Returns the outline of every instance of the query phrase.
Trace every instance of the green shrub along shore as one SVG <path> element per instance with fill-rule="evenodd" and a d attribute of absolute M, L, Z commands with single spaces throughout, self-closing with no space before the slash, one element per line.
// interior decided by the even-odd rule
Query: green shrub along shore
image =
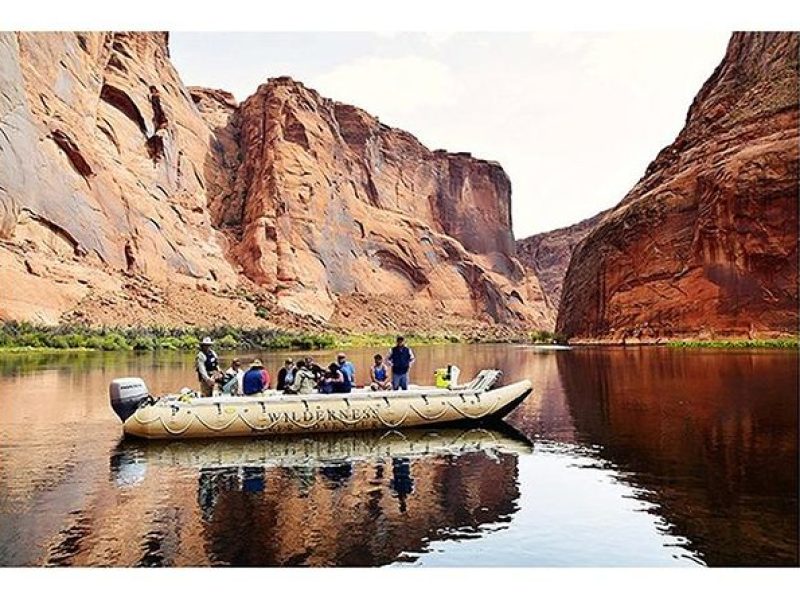
<path fill-rule="evenodd" d="M 49 326 L 18 322 L 0 323 L 0 353 L 62 350 L 115 351 L 123 350 L 145 352 L 159 350 L 195 350 L 203 336 L 211 336 L 219 349 L 325 349 L 339 347 L 391 346 L 394 342 L 394 335 L 329 333 L 297 333 L 269 328 L 246 329 L 229 326 L 202 328 L 141 327 L 137 328 L 111 327 L 95 328 L 77 325 Z M 404 334 L 408 343 L 414 345 L 483 342 L 515 342 L 540 344 L 565 343 L 562 339 L 547 331 L 537 330 L 513 339 L 474 338 L 456 334 L 428 334 L 410 333 Z M 680 348 L 800 348 L 800 338 L 784 338 L 753 340 L 693 340 L 668 342 L 666 346 Z"/>
<path fill-rule="evenodd" d="M 670 347 L 683 348 L 718 348 L 727 349 L 770 348 L 800 348 L 800 338 L 795 338 L 788 337 L 784 338 L 762 339 L 724 340 L 699 340 L 673 341 L 666 344 Z"/>
<path fill-rule="evenodd" d="M 134 328 L 112 327 L 95 328 L 79 326 L 47 326 L 16 322 L 8 322 L 0 325 L 0 352 L 72 350 L 109 351 L 128 350 L 144 352 L 158 350 L 195 350 L 204 336 L 213 337 L 216 347 L 224 349 L 325 349 L 335 347 L 347 347 L 392 345 L 395 340 L 394 335 L 318 333 L 295 333 L 269 328 L 247 329 L 225 326 L 206 328 L 193 327 L 187 328 L 154 327 Z M 467 342 L 472 341 L 455 334 L 442 334 L 436 335 L 409 333 L 404 336 L 410 344 L 420 345 Z M 542 332 L 531 334 L 531 340 L 538 339 Z"/>

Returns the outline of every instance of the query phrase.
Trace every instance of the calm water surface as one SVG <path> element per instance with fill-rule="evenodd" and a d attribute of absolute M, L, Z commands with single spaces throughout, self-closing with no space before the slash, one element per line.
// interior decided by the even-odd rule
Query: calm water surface
<path fill-rule="evenodd" d="M 415 380 L 431 384 L 433 368 L 456 362 L 468 378 L 487 366 L 504 369 L 506 382 L 530 377 L 535 391 L 508 419 L 517 431 L 435 431 L 290 438 L 279 440 L 150 443 L 121 440 L 120 424 L 108 406 L 107 386 L 112 377 L 142 375 L 156 394 L 195 384 L 190 356 L 174 353 L 138 356 L 126 353 L 36 356 L 0 356 L 0 565 L 286 565 L 717 566 L 798 564 L 798 356 L 796 352 L 645 349 L 578 349 L 560 353 L 516 346 L 449 346 L 416 348 Z M 363 377 L 374 348 L 349 352 Z M 261 354 L 273 375 L 284 355 Z"/>

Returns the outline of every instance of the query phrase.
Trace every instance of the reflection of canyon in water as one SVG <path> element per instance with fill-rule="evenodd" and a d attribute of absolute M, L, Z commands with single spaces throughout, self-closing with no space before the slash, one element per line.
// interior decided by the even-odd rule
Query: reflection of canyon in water
<path fill-rule="evenodd" d="M 454 361 L 468 377 L 488 365 L 504 369 L 506 382 L 528 376 L 534 383 L 534 393 L 508 420 L 535 442 L 533 453 L 504 448 L 413 454 L 394 450 L 350 459 L 297 462 L 266 460 L 211 460 L 207 451 L 188 461 L 120 452 L 120 426 L 106 405 L 107 384 L 113 377 L 140 373 L 157 393 L 194 383 L 190 357 L 174 354 L 138 356 L 125 354 L 43 357 L 0 357 L 0 564 L 123 565 L 378 565 L 409 562 L 417 564 L 576 564 L 648 564 L 771 565 L 797 564 L 797 354 L 792 352 L 730 352 L 659 349 L 581 349 L 558 353 L 511 346 L 449 346 L 417 348 L 416 379 L 427 383 L 434 368 Z M 373 348 L 348 352 L 360 372 L 365 373 Z M 283 355 L 264 354 L 268 367 L 274 372 Z"/>
<path fill-rule="evenodd" d="M 557 365 L 576 430 L 582 442 L 600 446 L 599 455 L 625 474 L 625 478 L 658 505 L 658 512 L 689 542 L 688 546 L 709 565 L 798 565 L 798 366 L 796 353 L 647 349 L 630 351 L 612 350 L 558 355 Z"/>
<path fill-rule="evenodd" d="M 231 469 L 220 468 L 204 469 L 200 472 L 198 499 L 203 515 L 203 533 L 211 560 L 240 565 L 380 565 L 392 562 L 406 552 L 420 552 L 431 538 L 467 535 L 483 524 L 509 521 L 519 494 L 516 485 L 516 456 L 509 454 L 493 459 L 480 452 L 456 457 L 434 457 L 424 460 L 396 458 L 364 463 L 347 463 L 311 469 L 299 467 L 261 470 L 257 467 L 246 467 L 238 473 Z"/>

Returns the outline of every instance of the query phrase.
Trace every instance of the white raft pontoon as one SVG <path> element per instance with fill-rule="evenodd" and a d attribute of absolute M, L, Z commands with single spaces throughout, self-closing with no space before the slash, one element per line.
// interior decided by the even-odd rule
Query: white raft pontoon
<path fill-rule="evenodd" d="M 272 390 L 253 396 L 229 396 L 195 397 L 189 394 L 151 397 L 143 380 L 136 378 L 115 379 L 110 386 L 111 406 L 123 423 L 123 430 L 127 435 L 152 439 L 282 435 L 300 433 L 393 429 L 454 423 L 473 424 L 502 419 L 519 405 L 531 393 L 532 384 L 528 379 L 492 389 L 502 373 L 496 370 L 483 370 L 473 381 L 450 389 L 433 387 L 413 387 L 406 391 L 372 391 L 368 389 L 356 389 L 346 394 L 324 394 L 288 395 Z"/>

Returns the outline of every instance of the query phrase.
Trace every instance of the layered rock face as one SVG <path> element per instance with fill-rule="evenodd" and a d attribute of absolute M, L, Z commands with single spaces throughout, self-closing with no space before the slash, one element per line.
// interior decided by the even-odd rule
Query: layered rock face
<path fill-rule="evenodd" d="M 798 35 L 794 33 L 737 33 L 732 36 L 724 59 L 700 91 L 690 109 L 685 126 L 673 144 L 661 151 L 634 188 L 575 249 L 565 281 L 557 325 L 558 332 L 574 340 L 645 342 L 684 337 L 771 336 L 798 331 Z"/>
<path fill-rule="evenodd" d="M 563 283 L 574 249 L 592 230 L 602 219 L 608 211 L 603 211 L 595 216 L 568 227 L 561 228 L 534 235 L 516 242 L 517 257 L 524 266 L 533 272 L 538 279 L 549 304 L 557 311 L 559 307 Z"/>
<path fill-rule="evenodd" d="M 510 214 L 510 182 L 499 164 L 473 158 L 469 155 L 428 150 L 408 133 L 384 125 L 360 109 L 326 99 L 287 76 L 270 80 L 224 120 L 220 106 L 199 89 L 193 91 L 202 112 L 232 139 L 238 138 L 240 162 L 235 180 L 211 203 L 226 208 L 217 214 L 220 223 L 233 229 L 237 241 L 233 253 L 248 278 L 274 293 L 282 307 L 330 320 L 339 304 L 354 295 L 383 297 L 428 316 L 438 313 L 468 315 L 503 323 L 526 322 L 552 326 L 553 317 L 535 278 L 528 275 L 515 257 Z M 235 146 L 220 147 L 220 161 L 235 161 Z"/>
<path fill-rule="evenodd" d="M 169 61 L 166 34 L 134 33 L 0 33 L 0 59 L 2 134 L 0 138 L 0 265 L 4 281 L 0 318 L 54 322 L 84 301 L 125 299 L 125 286 L 138 287 L 132 278 L 139 276 L 155 282 L 170 281 L 194 289 L 198 281 L 214 287 L 235 285 L 237 273 L 225 257 L 226 238 L 211 226 L 206 203 L 206 179 L 215 169 L 207 157 L 211 134 Z"/>
<path fill-rule="evenodd" d="M 527 274 L 515 257 L 510 218 L 510 183 L 499 164 L 427 149 L 408 133 L 389 128 L 361 110 L 326 99 L 285 77 L 272 80 L 240 106 L 226 91 L 184 87 L 169 60 L 166 33 L 2 33 L 0 39 L 0 268 L 3 278 L 0 318 L 54 323 L 79 317 L 94 324 L 197 324 L 224 321 L 242 325 L 262 325 L 253 298 L 269 299 L 272 317 L 301 314 L 356 330 L 372 316 L 371 298 L 411 316 L 423 331 L 458 322 L 547 327 L 555 321 L 535 277 Z M 387 330 L 398 324 L 389 318 Z"/>

